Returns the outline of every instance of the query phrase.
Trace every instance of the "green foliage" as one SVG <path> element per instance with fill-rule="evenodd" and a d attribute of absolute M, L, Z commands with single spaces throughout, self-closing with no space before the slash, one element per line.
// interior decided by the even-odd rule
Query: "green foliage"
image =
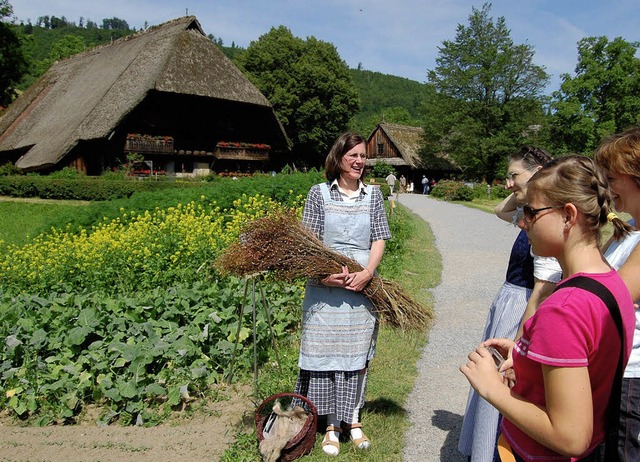
<path fill-rule="evenodd" d="M 87 403 L 98 403 L 103 409 L 101 423 L 117 420 L 122 424 L 152 424 L 164 418 L 175 406 L 186 406 L 195 397 L 205 397 L 209 386 L 220 381 L 229 368 L 236 337 L 239 341 L 235 369 L 246 372 L 253 364 L 250 309 L 240 320 L 236 309 L 248 303 L 245 281 L 232 277 L 220 278 L 210 266 L 222 246 L 239 233 L 239 227 L 271 202 L 262 195 L 256 201 L 242 193 L 254 188 L 283 198 L 283 207 L 300 206 L 301 194 L 295 196 L 292 188 L 308 190 L 312 183 L 320 181 L 320 173 L 309 174 L 264 176 L 254 179 L 215 181 L 215 187 L 205 182 L 208 193 L 218 192 L 222 202 L 228 202 L 233 210 L 221 209 L 201 196 L 196 206 L 174 204 L 184 198 L 177 189 L 116 202 L 121 207 L 115 220 L 105 218 L 116 201 L 73 208 L 68 216 L 79 216 L 95 207 L 91 229 L 77 232 L 59 231 L 37 237 L 20 248 L 0 243 L 5 259 L 1 262 L 0 311 L 0 335 L 8 346 L 0 354 L 0 405 L 24 419 L 28 418 L 39 424 L 73 422 Z M 281 283 L 265 278 L 264 295 L 269 303 L 275 337 L 288 338 L 298 321 L 294 313 L 302 299 L 302 283 Z M 258 362 L 268 361 L 271 336 L 263 313 L 258 312 L 257 329 Z M 66 222 L 65 213 L 53 214 L 58 225 Z M 220 186 L 247 183 L 227 192 Z M 170 265 L 161 266 L 163 255 L 170 255 Z M 273 194 L 273 184 L 285 190 Z M 256 303 L 261 303 L 261 290 Z M 135 272 L 136 265 L 144 270 Z"/>
<path fill-rule="evenodd" d="M 420 121 L 425 95 L 425 84 L 408 79 L 366 70 L 350 69 L 350 73 L 360 98 L 361 107 L 350 122 L 350 127 L 355 131 L 366 137 L 370 134 L 378 123 L 385 122 L 413 126 L 420 126 Z"/>
<path fill-rule="evenodd" d="M 71 167 L 64 167 L 63 169 L 53 172 L 45 178 L 56 179 L 77 179 L 87 177 L 76 169 Z"/>
<path fill-rule="evenodd" d="M 0 177 L 0 195 L 4 195 L 16 197 L 37 197 L 45 199 L 102 201 L 131 196 L 135 191 L 154 190 L 182 187 L 192 187 L 192 183 L 179 183 L 124 180 L 104 180 L 94 177 L 83 177 L 70 169 L 64 169 L 50 177 L 33 175 L 21 176 L 8 176 Z"/>
<path fill-rule="evenodd" d="M 40 231 L 47 231 L 53 226 L 58 226 L 62 223 L 68 224 L 73 228 L 90 226 L 104 218 L 114 219 L 121 215 L 120 208 L 142 214 L 146 210 L 153 210 L 157 207 L 161 208 L 200 201 L 202 196 L 215 203 L 223 209 L 233 207 L 233 202 L 244 194 L 251 196 L 262 194 L 287 205 L 300 194 L 305 197 L 311 185 L 322 182 L 324 177 L 318 172 L 298 173 L 287 175 L 279 174 L 275 176 L 267 175 L 257 175 L 239 180 L 216 177 L 209 182 L 165 182 L 127 181 L 123 183 L 148 187 L 150 188 L 138 190 L 128 197 L 92 204 L 86 207 L 69 209 L 66 213 L 61 213 L 56 220 L 46 224 Z M 122 183 L 117 181 L 104 181 L 106 189 L 109 183 Z M 2 178 L 0 178 L 0 195 L 2 190 Z"/>
<path fill-rule="evenodd" d="M 563 75 L 560 90 L 553 94 L 550 136 L 557 151 L 562 153 L 571 152 L 588 154 L 593 151 L 604 137 L 622 131 L 631 126 L 640 124 L 640 59 L 637 55 L 640 42 L 628 42 L 619 37 L 611 41 L 604 37 L 587 37 L 578 42 L 578 62 L 575 76 Z"/>
<path fill-rule="evenodd" d="M 64 36 L 59 40 L 53 43 L 51 49 L 50 58 L 52 62 L 66 58 L 85 50 L 85 45 L 83 41 L 80 37 L 68 34 Z"/>
<path fill-rule="evenodd" d="M 105 424 L 117 419 L 123 424 L 154 424 L 168 414 L 173 407 L 190 401 L 192 396 L 204 396 L 209 385 L 220 381 L 230 362 L 239 320 L 241 341 L 236 364 L 239 369 L 249 370 L 253 360 L 250 348 L 245 347 L 250 340 L 251 310 L 247 309 L 240 321 L 236 309 L 245 303 L 242 280 L 216 280 L 113 297 L 91 292 L 71 293 L 52 293 L 44 296 L 24 295 L 0 297 L 0 313 L 2 337 L 7 345 L 0 353 L 0 373 L 3 379 L 0 388 L 0 406 L 21 417 L 37 416 L 38 423 L 73 422 L 86 403 L 99 403 L 104 410 L 99 420 Z M 267 284 L 265 296 L 276 309 L 271 314 L 276 336 L 283 337 L 288 334 L 301 293 L 299 287 Z M 267 360 L 271 338 L 263 311 L 257 311 L 257 342 L 260 362 Z"/>
<path fill-rule="evenodd" d="M 17 27 L 12 24 L 1 19 L 12 14 L 12 8 L 7 0 L 0 0 L 0 102 L 0 106 L 8 106 L 15 96 L 15 91 L 23 75 L 27 70 L 27 60 L 22 46 L 23 42 Z"/>
<path fill-rule="evenodd" d="M 427 153 L 447 152 L 461 166 L 465 167 L 465 176 L 470 179 L 485 179 L 491 182 L 495 177 L 497 168 L 504 158 L 524 143 L 524 135 L 530 126 L 542 120 L 542 100 L 541 93 L 548 81 L 548 76 L 542 67 L 533 64 L 533 48 L 528 45 L 513 45 L 504 17 L 498 18 L 496 22 L 489 16 L 491 5 L 486 2 L 481 9 L 472 8 L 468 26 L 458 25 L 455 41 L 444 40 L 436 61 L 436 68 L 428 72 L 428 78 L 439 94 L 430 97 L 435 103 L 425 115 Z"/>
<path fill-rule="evenodd" d="M 333 142 L 346 128 L 350 119 L 358 109 L 358 97 L 346 64 L 340 57 L 334 45 L 311 37 L 304 40 L 293 36 L 290 30 L 283 26 L 271 30 L 249 45 L 245 53 L 239 57 L 238 63 L 249 75 L 252 80 L 272 104 L 287 133 L 294 145 L 294 151 L 313 165 L 320 165 Z"/>
<path fill-rule="evenodd" d="M 488 188 L 489 185 L 485 182 L 480 182 L 478 183 L 474 183 L 472 188 L 473 194 L 473 199 L 487 200 L 496 199 L 503 199 L 507 197 L 511 193 L 501 184 L 493 184 Z"/>
<path fill-rule="evenodd" d="M 13 163 L 9 162 L 8 162 L 1 165 L 0 166 L 0 177 L 5 176 L 15 175 L 19 175 L 22 174 L 22 170 L 14 165 Z"/>
<path fill-rule="evenodd" d="M 370 174 L 374 177 L 381 178 L 385 178 L 391 173 L 396 174 L 396 170 L 393 166 L 381 161 L 377 161 L 371 169 Z"/>
<path fill-rule="evenodd" d="M 474 197 L 474 190 L 463 182 L 451 180 L 441 180 L 431 190 L 431 195 L 435 197 L 449 201 L 472 201 Z"/>
<path fill-rule="evenodd" d="M 22 37 L 22 49 L 28 63 L 28 68 L 19 83 L 18 89 L 24 90 L 34 83 L 40 76 L 44 74 L 55 60 L 59 59 L 96 46 L 109 43 L 114 40 L 135 33 L 133 29 L 111 29 L 100 28 L 94 23 L 90 21 L 85 24 L 78 25 L 63 18 L 45 16 L 38 18 L 36 25 L 29 23 L 16 26 Z"/>

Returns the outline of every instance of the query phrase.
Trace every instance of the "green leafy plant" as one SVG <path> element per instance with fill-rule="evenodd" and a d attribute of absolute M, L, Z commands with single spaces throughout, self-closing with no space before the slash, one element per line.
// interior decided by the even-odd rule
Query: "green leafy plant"
<path fill-rule="evenodd" d="M 462 182 L 451 180 L 440 180 L 431 191 L 431 194 L 436 197 L 449 201 L 472 201 L 474 196 L 473 189 Z"/>

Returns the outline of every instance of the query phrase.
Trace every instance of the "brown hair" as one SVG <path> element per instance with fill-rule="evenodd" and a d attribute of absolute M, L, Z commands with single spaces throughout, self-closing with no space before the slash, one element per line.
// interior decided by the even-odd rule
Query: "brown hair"
<path fill-rule="evenodd" d="M 569 155 L 551 161 L 534 174 L 528 183 L 528 192 L 538 197 L 544 197 L 556 205 L 573 204 L 579 211 L 585 215 L 589 230 L 594 238 L 596 243 L 600 245 L 601 227 L 607 223 L 609 213 L 613 212 L 611 205 L 612 199 L 604 173 L 598 169 L 591 158 L 579 155 Z M 628 224 L 616 216 L 611 221 L 614 227 L 614 238 L 619 239 L 632 229 Z"/>
<path fill-rule="evenodd" d="M 617 134 L 611 136 L 602 142 L 594 154 L 594 159 L 598 167 L 608 172 L 630 175 L 640 186 L 640 127 L 634 127 Z"/>
<path fill-rule="evenodd" d="M 553 157 L 546 151 L 538 147 L 525 145 L 521 147 L 519 151 L 509 156 L 509 162 L 516 161 L 521 161 L 526 170 L 531 170 L 538 166 L 542 166 L 549 162 Z"/>
<path fill-rule="evenodd" d="M 342 171 L 340 165 L 342 158 L 345 154 L 356 146 L 362 143 L 367 143 L 362 136 L 352 132 L 345 132 L 335 142 L 328 154 L 325 163 L 325 174 L 328 180 L 332 181 L 339 178 Z"/>

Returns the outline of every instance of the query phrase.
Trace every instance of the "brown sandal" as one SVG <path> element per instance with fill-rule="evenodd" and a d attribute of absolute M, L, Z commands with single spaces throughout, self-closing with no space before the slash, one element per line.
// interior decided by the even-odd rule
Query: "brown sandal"
<path fill-rule="evenodd" d="M 350 437 L 353 442 L 354 446 L 358 449 L 368 449 L 370 445 L 370 440 L 367 437 L 363 431 L 362 437 L 354 439 L 350 434 Z M 362 428 L 362 423 L 355 423 L 353 424 L 348 424 L 344 427 L 350 432 L 353 429 Z M 369 443 L 369 444 L 364 445 L 364 443 Z"/>
<path fill-rule="evenodd" d="M 332 425 L 327 425 L 326 432 L 321 445 L 324 449 L 325 446 L 332 446 L 338 449 L 338 453 L 334 454 L 337 456 L 339 453 L 340 446 L 339 442 L 332 441 L 329 436 L 329 432 L 334 431 L 340 435 L 342 432 L 342 427 L 336 427 Z M 325 452 L 327 454 L 334 455 L 329 453 Z"/>

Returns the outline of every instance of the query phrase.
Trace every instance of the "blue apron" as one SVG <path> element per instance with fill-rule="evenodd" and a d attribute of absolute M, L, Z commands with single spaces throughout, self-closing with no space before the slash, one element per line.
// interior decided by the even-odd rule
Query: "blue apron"
<path fill-rule="evenodd" d="M 364 368 L 368 360 L 372 359 L 375 354 L 375 345 L 377 337 L 377 319 L 370 301 L 361 293 L 335 287 L 327 287 L 313 281 L 308 281 L 303 306 L 303 314 L 301 346 L 299 365 L 301 369 L 316 371 L 356 371 Z M 370 247 L 370 204 L 372 193 L 372 186 L 367 186 L 366 194 L 362 201 L 335 201 L 331 199 L 327 183 L 320 184 L 324 202 L 325 215 L 323 240 L 325 245 L 357 261 L 364 266 L 368 263 Z"/>

